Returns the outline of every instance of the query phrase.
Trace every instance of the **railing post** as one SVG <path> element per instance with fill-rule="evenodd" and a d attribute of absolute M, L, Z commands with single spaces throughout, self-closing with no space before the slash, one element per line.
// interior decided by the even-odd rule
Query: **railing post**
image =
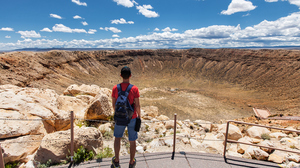
<path fill-rule="evenodd" d="M 2 153 L 2 148 L 0 143 L 0 168 L 5 168 L 4 163 L 4 161 Z"/>
<path fill-rule="evenodd" d="M 224 149 L 223 156 L 225 159 L 226 155 L 227 141 L 229 126 L 230 120 L 229 122 L 228 120 L 227 124 L 225 137 L 224 144 Z"/>
<path fill-rule="evenodd" d="M 75 112 L 71 111 L 71 122 L 70 120 L 71 124 L 70 122 L 71 127 L 70 131 L 71 129 L 71 148 L 70 146 L 71 150 L 70 148 L 71 155 L 70 153 L 71 157 L 71 162 L 73 162 L 74 152 L 74 113 Z"/>
<path fill-rule="evenodd" d="M 175 152 L 176 137 L 176 127 L 177 123 L 176 125 L 177 114 L 175 112 L 174 117 L 174 130 L 173 145 L 173 150 L 171 159 L 174 160 Z"/>

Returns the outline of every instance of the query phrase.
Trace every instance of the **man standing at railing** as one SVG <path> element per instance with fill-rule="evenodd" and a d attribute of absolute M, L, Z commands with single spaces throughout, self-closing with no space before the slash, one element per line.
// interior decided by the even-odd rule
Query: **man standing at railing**
<path fill-rule="evenodd" d="M 134 108 L 134 112 L 130 121 L 128 125 L 127 126 L 115 124 L 114 131 L 115 140 L 114 141 L 114 147 L 115 155 L 112 159 L 112 165 L 116 168 L 120 168 L 119 159 L 119 154 L 120 150 L 121 140 L 122 137 L 126 127 L 127 127 L 128 132 L 128 136 L 130 144 L 130 155 L 129 168 L 134 168 L 136 164 L 135 154 L 136 150 L 136 139 L 138 138 L 138 134 L 135 130 L 136 118 L 141 116 L 140 115 L 139 90 L 136 86 L 130 84 L 131 71 L 129 67 L 126 66 L 122 68 L 121 73 L 121 77 L 123 78 L 123 82 L 119 85 L 115 85 L 112 90 L 112 105 L 114 110 L 116 110 L 116 103 L 119 96 L 120 91 L 118 91 L 118 88 L 125 92 L 128 91 L 129 93 L 127 98 L 131 106 L 132 104 Z M 131 89 L 126 90 L 130 86 Z"/>

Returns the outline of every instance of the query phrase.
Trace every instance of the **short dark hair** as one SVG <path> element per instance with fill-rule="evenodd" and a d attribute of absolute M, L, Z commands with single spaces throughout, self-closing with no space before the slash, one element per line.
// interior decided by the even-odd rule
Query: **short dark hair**
<path fill-rule="evenodd" d="M 123 78 L 124 79 L 128 79 L 131 75 L 131 71 L 129 67 L 126 66 L 122 68 L 121 71 L 121 75 Z"/>

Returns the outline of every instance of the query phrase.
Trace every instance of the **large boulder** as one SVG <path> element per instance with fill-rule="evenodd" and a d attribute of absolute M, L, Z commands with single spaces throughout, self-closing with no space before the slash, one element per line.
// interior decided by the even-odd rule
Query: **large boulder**
<path fill-rule="evenodd" d="M 202 127 L 208 132 L 210 132 L 212 129 L 212 123 L 208 121 L 200 120 L 196 120 L 195 119 L 194 124 L 196 124 Z"/>
<path fill-rule="evenodd" d="M 71 85 L 62 93 L 65 95 L 70 95 L 76 97 L 78 95 L 90 95 L 94 97 L 99 93 L 100 89 L 100 87 L 96 85 L 87 85 L 83 84 L 80 86 L 79 86 L 75 84 Z"/>
<path fill-rule="evenodd" d="M 267 128 L 254 126 L 250 128 L 246 131 L 248 135 L 249 136 L 253 138 L 256 138 L 261 139 L 261 135 L 264 134 L 269 134 L 271 133 Z"/>
<path fill-rule="evenodd" d="M 147 107 L 142 107 L 142 110 L 145 112 L 142 114 L 142 118 L 146 117 L 147 116 L 154 118 L 158 116 L 158 107 L 154 106 L 145 106 Z"/>
<path fill-rule="evenodd" d="M 6 163 L 18 161 L 24 161 L 26 162 L 28 160 L 25 160 L 27 156 L 32 154 L 39 148 L 43 135 L 27 135 L 29 136 L 24 136 L 13 139 L 9 139 L 2 142 L 1 143 L 1 147 L 2 147 L 4 151 L 3 155 L 4 163 Z"/>
<path fill-rule="evenodd" d="M 96 95 L 94 99 L 89 105 L 85 111 L 84 118 L 87 119 L 93 119 L 108 120 L 108 117 L 112 115 L 113 115 L 113 111 L 111 103 L 110 104 L 108 96 L 100 92 L 98 95 Z"/>
<path fill-rule="evenodd" d="M 233 125 L 229 125 L 228 135 L 228 139 L 237 140 L 241 138 L 242 138 L 242 134 L 240 130 L 237 126 Z M 224 133 L 222 134 L 226 135 L 226 132 L 227 124 L 222 124 L 218 126 L 218 132 L 220 133 Z"/>
<path fill-rule="evenodd" d="M 246 151 L 249 146 L 249 145 L 242 144 L 238 144 L 237 147 L 237 152 L 242 154 Z M 238 141 L 240 142 L 249 143 L 253 143 L 252 139 L 250 137 L 246 136 L 244 137 L 239 139 Z"/>
<path fill-rule="evenodd" d="M 84 117 L 85 111 L 88 106 L 88 99 L 86 103 L 84 100 L 86 99 L 78 99 L 77 97 L 65 96 L 61 95 L 63 96 L 59 96 L 57 102 L 58 100 L 58 107 L 60 110 L 69 111 L 73 111 L 76 118 L 80 118 L 83 119 Z M 87 97 L 87 95 L 83 95 L 86 97 Z M 94 98 L 91 96 L 90 96 L 90 97 Z M 82 96 L 81 98 L 83 98 Z"/>
<path fill-rule="evenodd" d="M 270 147 L 275 148 L 275 146 L 271 141 L 267 140 L 263 141 L 258 144 L 262 146 L 267 146 L 265 147 L 267 148 L 261 147 L 260 147 L 262 150 L 270 154 L 271 153 L 275 150 L 274 149 L 268 148 L 267 147 Z"/>
<path fill-rule="evenodd" d="M 39 162 L 42 163 L 46 163 L 50 158 L 52 162 L 53 163 L 59 163 L 63 160 L 65 160 L 67 155 L 70 155 L 69 150 L 70 152 L 70 130 L 65 130 L 67 131 L 59 131 L 54 133 L 48 134 L 44 137 L 42 142 L 34 158 L 34 160 Z M 88 150 L 92 150 L 94 153 L 98 153 L 103 147 L 102 135 L 100 131 L 96 128 L 92 127 L 84 127 L 80 128 L 76 127 L 74 130 L 74 148 L 75 152 L 80 146 L 82 146 Z"/>
<path fill-rule="evenodd" d="M 206 151 L 210 153 L 221 154 L 223 153 L 224 148 L 223 141 L 219 140 L 215 135 L 211 133 L 207 133 L 201 145 L 205 150 Z"/>

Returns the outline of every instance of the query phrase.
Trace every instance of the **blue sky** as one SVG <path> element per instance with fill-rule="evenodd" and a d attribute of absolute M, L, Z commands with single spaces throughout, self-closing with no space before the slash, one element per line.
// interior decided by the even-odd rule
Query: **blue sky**
<path fill-rule="evenodd" d="M 128 49 L 163 48 L 190 48 L 195 47 L 208 48 L 245 47 L 300 46 L 300 0 L 3 0 L 0 4 L 0 50 L 8 50 L 24 48 L 50 48 L 55 47 L 78 48 L 105 48 Z"/>

